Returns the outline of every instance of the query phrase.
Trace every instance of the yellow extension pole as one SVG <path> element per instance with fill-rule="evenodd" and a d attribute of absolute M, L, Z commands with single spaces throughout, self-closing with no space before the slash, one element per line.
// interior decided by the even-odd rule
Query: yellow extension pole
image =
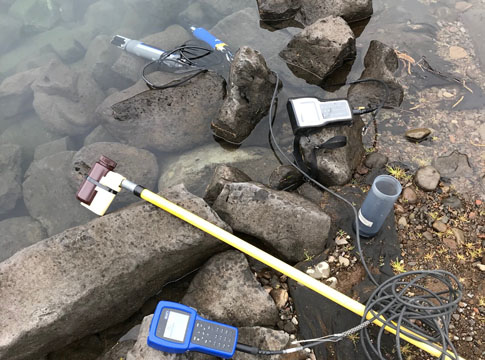
<path fill-rule="evenodd" d="M 365 311 L 365 306 L 357 301 L 324 284 L 301 271 L 239 238 L 202 218 L 156 194 L 144 188 L 140 195 L 141 198 L 209 234 L 235 248 L 298 282 L 336 303 L 362 317 Z M 436 357 L 440 357 L 442 352 L 427 344 L 408 337 L 401 332 L 399 337 Z M 384 325 L 379 319 L 375 319 L 373 323 L 381 327 Z M 396 335 L 395 330 L 386 326 L 386 330 Z M 413 333 L 402 326 L 401 331 L 411 333 Z M 367 318 L 368 320 L 372 318 L 374 314 L 368 313 Z M 452 357 L 447 356 L 447 359 L 452 360 Z M 461 356 L 458 360 L 465 360 Z"/>

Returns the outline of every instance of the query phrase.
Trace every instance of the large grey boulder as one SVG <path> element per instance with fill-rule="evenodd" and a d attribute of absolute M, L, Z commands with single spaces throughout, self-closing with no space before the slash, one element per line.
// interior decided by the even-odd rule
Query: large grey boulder
<path fill-rule="evenodd" d="M 96 216 L 80 205 L 75 196 L 77 189 L 70 178 L 72 167 L 73 157 L 76 153 L 73 151 L 65 151 L 48 156 L 32 163 L 26 172 L 23 184 L 24 202 L 31 216 L 40 222 L 46 230 L 49 236 L 56 234 L 68 228 L 85 223 Z"/>
<path fill-rule="evenodd" d="M 96 333 L 126 319 L 141 307 L 145 301 L 156 294 L 168 280 L 173 280 L 201 265 L 207 258 L 224 247 L 221 242 L 171 215 L 147 203 L 136 205 L 94 220 L 88 224 L 70 229 L 23 250 L 0 265 L 0 272 L 2 315 L 0 319 L 0 360 L 21 360 L 40 357 L 49 352 L 90 334 Z M 178 187 L 164 193 L 163 196 L 217 225 L 230 230 L 207 205 L 203 200 Z"/>
<path fill-rule="evenodd" d="M 250 268 L 245 255 L 233 249 L 214 256 L 201 268 L 192 281 L 186 294 L 182 300 L 183 304 L 193 307 L 213 320 L 237 326 L 244 326 L 265 325 L 274 326 L 278 319 L 278 311 L 273 300 L 256 279 Z"/>
<path fill-rule="evenodd" d="M 26 216 L 24 217 L 15 217 L 0 221 L 0 232 L 2 235 L 0 238 L 0 249 L 3 249 L 0 253 L 0 262 L 4 261 L 22 249 L 38 242 L 46 237 L 47 235 L 40 223 L 30 217 Z"/>
<path fill-rule="evenodd" d="M 95 81 L 86 73 L 79 73 L 59 62 L 55 61 L 50 63 L 43 75 L 32 84 L 32 88 L 34 91 L 34 109 L 45 125 L 50 130 L 65 136 L 78 135 L 83 133 L 93 127 L 96 121 L 94 114 L 96 107 L 104 98 L 104 93 L 97 85 Z"/>
<path fill-rule="evenodd" d="M 333 15 L 341 17 L 349 23 L 362 20 L 370 17 L 373 13 L 372 0 L 328 0 L 324 1 L 314 0 L 257 0 L 258 7 L 260 15 L 262 21 L 267 22 L 271 25 L 275 25 L 284 24 L 291 20 L 304 27 L 313 23 L 318 19 Z"/>
<path fill-rule="evenodd" d="M 224 101 L 217 117 L 211 123 L 212 130 L 216 136 L 233 143 L 240 143 L 245 140 L 263 117 L 268 113 L 272 97 L 276 83 L 276 77 L 267 66 L 264 58 L 259 52 L 252 49 L 250 47 L 244 46 L 237 52 L 231 65 L 228 93 Z"/>
<path fill-rule="evenodd" d="M 398 69 L 399 63 L 395 50 L 383 43 L 376 40 L 372 40 L 364 60 L 365 69 L 362 73 L 360 79 L 376 79 L 381 80 L 387 84 L 389 91 L 389 96 L 384 105 L 388 106 L 398 107 L 402 103 L 404 94 L 403 87 L 397 80 L 394 74 Z M 385 99 L 386 91 L 382 84 L 375 82 L 365 82 L 352 85 L 349 89 L 348 94 L 348 98 L 353 106 L 365 106 L 374 107 L 378 105 Z"/>
<path fill-rule="evenodd" d="M 22 21 L 23 23 L 23 31 L 32 34 L 42 32 L 53 28 L 59 21 L 61 17 L 60 7 L 55 2 L 40 0 L 16 0 L 9 9 L 9 15 Z"/>
<path fill-rule="evenodd" d="M 79 186 L 82 182 L 87 174 L 83 171 L 86 165 L 90 168 L 99 158 L 101 154 L 119 163 L 115 171 L 128 179 L 149 189 L 154 190 L 158 180 L 159 170 L 155 155 L 148 151 L 143 149 L 139 149 L 125 144 L 105 142 L 99 142 L 84 147 L 75 154 L 72 160 L 72 183 L 73 187 Z M 121 191 L 113 204 L 115 209 L 124 205 L 135 202 L 139 199 L 129 191 Z"/>
<path fill-rule="evenodd" d="M 11 17 L 4 14 L 0 14 L 0 54 L 7 52 L 11 47 L 13 45 L 19 40 L 21 34 L 22 22 L 16 19 Z"/>
<path fill-rule="evenodd" d="M 32 83 L 40 77 L 43 71 L 42 67 L 33 69 L 18 73 L 7 78 L 0 84 L 0 100 L 1 116 L 6 118 L 15 116 L 32 110 L 33 94 L 31 87 Z"/>
<path fill-rule="evenodd" d="M 21 159 L 22 161 L 21 149 L 18 145 L 12 144 L 0 145 L 0 214 L 6 213 L 15 208 L 18 200 L 22 195 L 22 190 L 20 182 L 21 180 Z"/>
<path fill-rule="evenodd" d="M 326 127 L 301 138 L 299 143 L 304 162 L 309 167 L 316 165 L 317 180 L 326 185 L 344 185 L 350 181 L 356 168 L 360 163 L 364 156 L 365 152 L 362 141 L 362 134 L 363 122 L 359 117 L 355 117 L 352 126 Z M 342 135 L 347 137 L 347 145 L 343 147 L 335 149 L 315 149 L 333 137 Z M 316 161 L 311 161 L 314 156 Z"/>
<path fill-rule="evenodd" d="M 238 341 L 242 343 L 262 349 L 277 350 L 286 348 L 290 340 L 289 334 L 282 331 L 275 330 L 262 327 L 241 327 L 239 330 L 239 334 Z M 236 352 L 232 360 L 256 360 L 261 358 L 261 356 L 257 356 L 240 352 Z M 281 360 L 286 359 L 288 355 L 276 355 L 269 357 L 272 360 Z"/>
<path fill-rule="evenodd" d="M 74 149 L 74 144 L 70 137 L 64 137 L 59 139 L 37 146 L 34 153 L 34 161 L 39 160 L 47 156 L 57 153 Z"/>
<path fill-rule="evenodd" d="M 215 169 L 205 193 L 204 199 L 210 206 L 215 201 L 222 190 L 225 184 L 232 182 L 250 182 L 251 178 L 246 174 L 242 171 L 235 167 L 230 166 L 226 165 L 219 165 Z"/>
<path fill-rule="evenodd" d="M 320 209 L 320 207 L 296 194 L 283 191 L 272 190 L 260 184 L 254 183 L 227 183 L 213 205 L 213 209 L 235 230 L 258 238 L 275 253 L 286 260 L 292 262 L 302 261 L 309 255 L 315 255 L 323 252 L 330 231 L 331 221 L 329 216 Z"/>
<path fill-rule="evenodd" d="M 356 53 L 355 42 L 355 37 L 351 29 L 345 21 L 341 17 L 330 16 L 317 20 L 299 33 L 288 43 L 287 47 L 280 52 L 280 56 L 287 62 L 288 66 L 296 76 L 303 78 L 309 82 L 317 84 L 321 83 L 329 74 L 342 65 L 345 60 L 354 58 Z"/>
<path fill-rule="evenodd" d="M 130 88 L 110 96 L 97 109 L 98 115 L 105 121 L 104 126 L 112 135 L 123 143 L 142 148 L 151 148 L 161 151 L 168 152 L 186 150 L 201 144 L 209 140 L 211 136 L 210 129 L 210 122 L 216 115 L 222 103 L 224 92 L 225 81 L 222 77 L 212 72 L 208 72 L 199 75 L 180 86 L 161 90 L 149 90 L 142 80 Z"/>
<path fill-rule="evenodd" d="M 270 149 L 258 147 L 251 147 L 234 150 L 225 149 L 217 144 L 210 144 L 195 149 L 180 156 L 167 161 L 163 167 L 158 185 L 160 189 L 172 186 L 179 183 L 184 183 L 187 188 L 194 194 L 202 196 L 207 186 L 216 167 L 223 164 L 236 167 L 244 172 L 253 180 L 263 183 L 267 183 L 272 170 L 279 164 Z"/>

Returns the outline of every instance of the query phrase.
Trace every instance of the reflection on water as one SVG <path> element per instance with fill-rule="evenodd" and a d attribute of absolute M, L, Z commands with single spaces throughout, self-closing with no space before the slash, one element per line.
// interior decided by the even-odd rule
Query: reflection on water
<path fill-rule="evenodd" d="M 6 164 L 1 176 L 2 186 L 10 185 L 0 198 L 0 221 L 22 216 L 24 220 L 42 228 L 37 232 L 41 238 L 46 230 L 49 235 L 93 218 L 74 199 L 78 178 L 72 174 L 72 165 L 80 149 L 92 143 L 115 141 L 113 137 L 105 128 L 93 111 L 106 97 L 132 85 L 139 79 L 142 61 L 125 54 L 109 43 L 112 36 L 118 34 L 136 39 L 147 37 L 169 49 L 193 38 L 188 30 L 191 25 L 205 27 L 236 49 L 242 45 L 248 45 L 262 52 L 271 68 L 279 73 L 284 85 L 279 100 L 283 105 L 290 96 L 342 97 L 346 95 L 346 87 L 321 89 L 295 77 L 277 54 L 300 29 L 291 27 L 276 30 L 260 25 L 256 2 L 252 0 L 213 1 L 177 0 L 100 0 L 65 1 L 55 0 L 0 0 L 0 81 L 9 78 L 0 88 L 0 144 L 14 144 L 18 147 L 2 146 L 1 160 Z M 468 156 L 469 171 L 451 179 L 463 193 L 483 196 L 485 126 L 483 122 L 484 95 L 479 85 L 485 83 L 479 60 L 480 53 L 474 46 L 477 27 L 463 19 L 463 9 L 452 2 L 380 0 L 374 2 L 374 17 L 352 25 L 357 38 L 358 57 L 346 64 L 327 80 L 333 84 L 358 79 L 363 69 L 363 59 L 370 41 L 376 39 L 396 48 L 403 54 L 399 77 L 405 88 L 405 99 L 401 109 L 385 109 L 380 117 L 378 149 L 394 160 L 416 167 L 433 162 L 435 158 L 457 151 Z M 154 156 L 160 169 L 157 173 L 146 171 L 152 177 L 144 182 L 155 184 L 184 151 L 162 152 L 151 149 L 145 156 Z M 268 148 L 266 122 L 262 121 L 241 147 L 249 149 L 256 146 Z M 408 143 L 403 136 L 406 129 L 428 126 L 433 131 L 429 141 L 418 144 Z M 279 106 L 276 127 L 282 142 L 286 144 L 291 136 L 288 120 L 284 106 Z M 427 71 L 420 65 L 423 57 L 435 72 Z M 364 137 L 369 147 L 374 136 L 371 132 Z M 130 157 L 137 156 L 139 149 L 130 149 Z M 125 168 L 140 170 L 134 163 Z M 125 160 L 121 152 L 118 159 L 121 165 Z M 38 68 L 50 64 L 48 70 Z M 95 155 L 84 156 L 91 160 Z"/>

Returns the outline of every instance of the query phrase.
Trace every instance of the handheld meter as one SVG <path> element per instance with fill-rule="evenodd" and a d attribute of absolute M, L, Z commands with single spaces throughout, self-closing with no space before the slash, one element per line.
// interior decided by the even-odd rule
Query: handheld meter
<path fill-rule="evenodd" d="M 160 301 L 154 314 L 150 327 L 147 343 L 149 346 L 162 351 L 172 353 L 183 353 L 187 351 L 199 352 L 224 358 L 231 358 L 235 351 L 237 343 L 238 333 L 238 329 L 228 325 L 204 319 L 193 308 L 177 303 L 166 301 Z"/>

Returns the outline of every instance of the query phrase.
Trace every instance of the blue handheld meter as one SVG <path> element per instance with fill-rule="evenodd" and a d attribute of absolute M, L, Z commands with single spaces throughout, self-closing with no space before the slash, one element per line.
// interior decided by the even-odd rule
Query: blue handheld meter
<path fill-rule="evenodd" d="M 238 329 L 228 325 L 204 319 L 197 314 L 196 310 L 184 305 L 177 303 L 165 301 L 160 301 L 154 314 L 150 327 L 147 343 L 149 346 L 162 351 L 172 353 L 183 353 L 187 351 L 199 352 L 223 358 L 231 358 L 235 352 L 238 335 Z"/>

